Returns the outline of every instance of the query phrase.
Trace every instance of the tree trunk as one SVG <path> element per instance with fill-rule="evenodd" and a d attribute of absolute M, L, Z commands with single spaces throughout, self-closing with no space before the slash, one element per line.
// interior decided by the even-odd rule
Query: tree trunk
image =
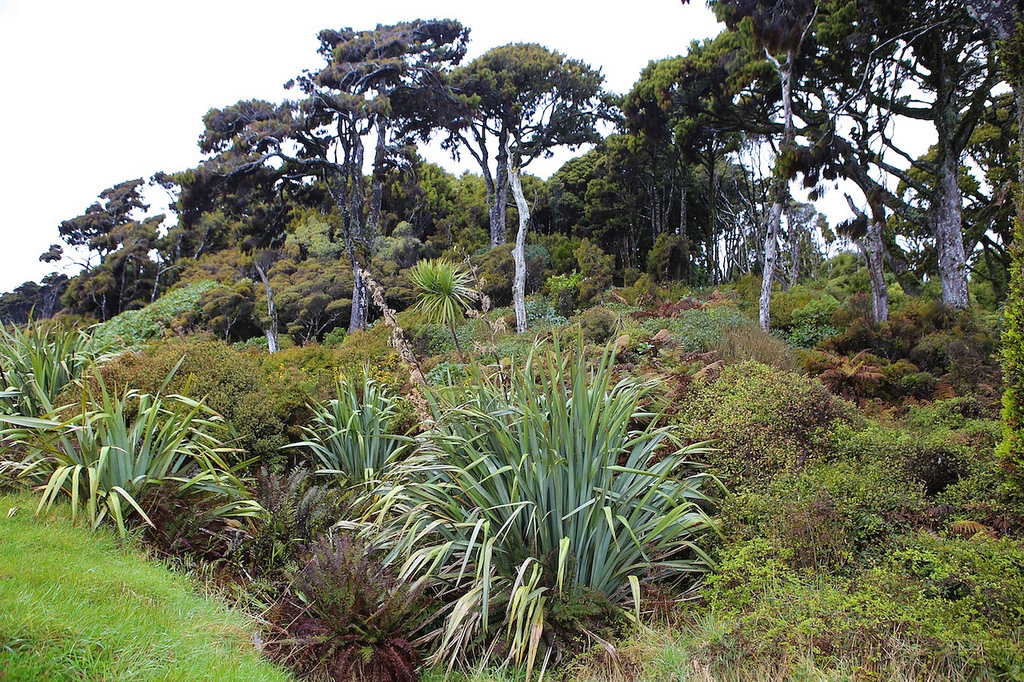
<path fill-rule="evenodd" d="M 273 354 L 279 350 L 277 331 L 278 325 L 278 316 L 274 300 L 272 289 L 268 278 L 264 270 L 259 263 L 258 259 L 254 259 L 254 265 L 264 287 L 268 306 L 268 316 L 269 320 L 267 328 L 265 332 L 268 344 L 268 351 Z"/>
<path fill-rule="evenodd" d="M 765 253 L 761 294 L 759 304 L 759 320 L 761 328 L 766 332 L 770 330 L 770 300 L 772 284 L 778 259 L 778 237 L 782 212 L 790 200 L 788 182 L 785 178 L 779 177 L 775 182 L 773 204 L 769 217 L 765 245 Z M 788 53 L 785 63 L 780 64 L 775 58 L 768 54 L 769 59 L 779 73 L 782 89 L 782 99 L 784 114 L 784 137 L 781 147 L 782 154 L 790 151 L 795 143 L 795 131 L 792 104 L 792 70 L 795 59 L 795 50 Z"/>
<path fill-rule="evenodd" d="M 966 261 L 962 232 L 962 194 L 958 184 L 958 159 L 950 153 L 946 153 L 939 164 L 936 193 L 934 228 L 943 303 L 956 309 L 966 309 L 969 304 Z"/>
<path fill-rule="evenodd" d="M 349 333 L 365 329 L 367 321 L 368 301 L 368 293 L 366 285 L 363 279 L 361 266 L 352 253 L 350 257 L 354 279 L 349 328 Z"/>
<path fill-rule="evenodd" d="M 797 285 L 799 276 L 800 262 L 800 249 L 799 236 L 797 233 L 797 228 L 794 222 L 794 213 L 791 202 L 786 208 L 787 222 L 787 226 L 789 237 L 790 254 L 789 271 L 787 281 L 787 287 L 792 287 Z"/>
<path fill-rule="evenodd" d="M 527 328 L 527 321 L 525 307 L 525 285 L 526 275 L 525 248 L 526 234 L 530 217 L 530 212 L 522 188 L 519 170 L 513 166 L 513 160 L 509 154 L 509 181 L 517 206 L 519 217 L 519 227 L 513 252 L 515 271 L 513 287 L 513 301 L 516 317 L 517 333 L 524 333 Z"/>
<path fill-rule="evenodd" d="M 770 301 L 772 284 L 777 263 L 778 247 L 778 233 L 783 207 L 781 202 L 776 200 L 770 211 L 766 233 L 764 254 L 765 253 L 762 277 L 762 288 L 759 303 L 759 321 L 761 329 L 767 333 L 770 329 Z"/>
<path fill-rule="evenodd" d="M 493 204 L 489 208 L 489 220 L 491 248 L 505 244 L 507 240 L 506 216 L 507 212 L 509 182 L 512 171 L 510 155 L 507 148 L 507 133 L 503 133 L 499 139 L 499 151 L 497 157 L 497 169 L 495 181 Z"/>

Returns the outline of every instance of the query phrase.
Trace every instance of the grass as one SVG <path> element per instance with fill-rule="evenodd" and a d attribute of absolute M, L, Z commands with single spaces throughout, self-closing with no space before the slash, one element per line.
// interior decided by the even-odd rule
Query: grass
<path fill-rule="evenodd" d="M 58 505 L 49 513 L 33 519 L 36 499 L 26 494 L 0 496 L 0 630 L 0 680 L 90 679 L 94 680 L 289 680 L 288 674 L 261 659 L 252 642 L 258 632 L 252 620 L 196 593 L 186 578 L 119 546 L 111 532 L 90 533 L 86 528 L 70 523 L 66 509 Z"/>

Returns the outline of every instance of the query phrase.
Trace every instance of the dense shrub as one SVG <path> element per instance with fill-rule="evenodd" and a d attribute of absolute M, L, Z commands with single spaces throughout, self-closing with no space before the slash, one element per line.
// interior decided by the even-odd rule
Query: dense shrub
<path fill-rule="evenodd" d="M 852 669 L 865 678 L 1016 679 L 1024 668 L 1024 657 L 1019 646 L 1019 626 L 1024 607 L 1024 547 L 1011 541 L 980 538 L 971 541 L 916 535 L 903 537 L 877 566 L 847 576 L 808 574 L 793 565 L 790 553 L 765 538 L 756 538 L 739 546 L 726 558 L 704 592 L 716 627 L 706 630 L 697 655 L 713 670 L 730 666 L 734 672 L 755 667 L 758 661 L 775 661 L 775 674 L 786 678 L 808 656 L 821 670 Z"/>
<path fill-rule="evenodd" d="M 97 326 L 93 334 L 99 342 L 107 344 L 118 343 L 128 346 L 133 346 L 163 335 L 179 333 L 190 330 L 202 312 L 202 302 L 205 294 L 218 286 L 218 282 L 211 280 L 202 280 L 179 288 L 168 293 L 153 303 L 141 309 L 126 311 Z"/>
<path fill-rule="evenodd" d="M 818 381 L 750 361 L 728 366 L 716 382 L 695 382 L 693 392 L 680 411 L 680 418 L 691 431 L 691 437 L 699 440 L 713 439 L 715 448 L 707 457 L 712 469 L 732 488 L 764 488 L 780 473 L 799 469 L 811 462 L 833 455 L 832 439 L 836 426 L 852 419 L 852 406 L 830 394 Z"/>
<path fill-rule="evenodd" d="M 104 374 L 108 384 L 115 387 L 130 386 L 144 392 L 156 392 L 160 389 L 169 373 L 177 366 L 177 371 L 164 388 L 165 392 L 178 393 L 203 400 L 207 406 L 224 417 L 234 428 L 237 439 L 229 444 L 265 464 L 280 466 L 278 449 L 287 442 L 285 420 L 289 415 L 281 404 L 281 394 L 263 379 L 258 355 L 236 351 L 223 342 L 196 336 L 180 339 L 171 339 L 150 346 L 141 351 L 126 353 L 104 367 Z M 304 397 L 296 405 L 305 405 Z M 274 388 L 284 388 L 280 383 Z"/>

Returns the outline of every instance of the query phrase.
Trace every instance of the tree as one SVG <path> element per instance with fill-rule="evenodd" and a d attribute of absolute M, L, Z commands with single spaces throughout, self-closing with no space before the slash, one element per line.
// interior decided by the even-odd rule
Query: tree
<path fill-rule="evenodd" d="M 587 65 L 535 44 L 512 44 L 492 49 L 466 66 L 454 71 L 450 80 L 453 90 L 460 95 L 465 106 L 465 115 L 450 124 L 446 146 L 454 150 L 466 148 L 480 166 L 487 186 L 491 247 L 506 243 L 505 219 L 508 189 L 513 191 L 520 220 L 514 251 L 515 271 L 513 299 L 519 333 L 526 330 L 525 297 L 526 264 L 525 239 L 530 220 L 530 206 L 522 190 L 521 173 L 533 160 L 551 154 L 552 147 L 563 146 L 573 149 L 598 140 L 596 122 L 606 109 L 601 94 L 603 75 Z M 495 153 L 496 165 L 491 169 L 491 153 Z"/>
<path fill-rule="evenodd" d="M 100 257 L 98 264 L 87 263 L 85 270 L 71 281 L 63 296 L 64 303 L 76 312 L 94 315 L 102 321 L 133 307 L 153 301 L 158 265 L 151 257 L 159 242 L 158 229 L 164 217 L 160 215 L 137 220 L 135 216 L 149 209 L 142 196 L 143 179 L 124 181 L 98 195 L 101 201 L 94 203 L 81 215 L 62 222 L 59 228 L 63 241 L 72 246 L 83 246 Z M 49 262 L 57 260 L 62 253 L 52 248 L 42 257 Z"/>
<path fill-rule="evenodd" d="M 349 330 L 363 329 L 367 321 L 368 295 L 361 272 L 372 257 L 379 232 L 383 177 L 388 166 L 401 163 L 403 149 L 397 137 L 416 127 L 421 120 L 434 120 L 447 92 L 440 72 L 458 63 L 465 53 L 468 30 L 452 20 L 416 20 L 364 31 L 347 29 L 320 31 L 320 53 L 328 63 L 317 72 L 306 71 L 287 86 L 298 89 L 305 99 L 275 105 L 261 101 L 247 101 L 219 110 L 211 110 L 205 117 L 206 130 L 201 139 L 202 151 L 216 155 L 206 163 L 222 178 L 261 172 L 271 174 L 279 185 L 299 185 L 314 178 L 330 198 L 341 217 L 338 233 L 331 236 L 343 244 L 354 277 Z M 373 170 L 368 188 L 363 172 L 366 137 L 374 137 Z"/>
<path fill-rule="evenodd" d="M 462 99 L 465 113 L 450 124 L 446 146 L 456 152 L 465 148 L 478 163 L 486 184 L 492 247 L 506 243 L 506 212 L 508 200 L 510 157 L 513 167 L 520 171 L 536 158 L 550 155 L 552 147 L 565 146 L 571 149 L 599 140 L 594 124 L 606 109 L 601 97 L 602 75 L 579 60 L 573 60 L 539 45 L 519 43 L 494 48 L 467 65 L 453 71 L 450 80 L 453 89 Z"/>
<path fill-rule="evenodd" d="M 409 272 L 409 276 L 419 291 L 417 308 L 423 311 L 432 322 L 445 325 L 449 330 L 456 350 L 461 358 L 463 353 L 455 331 L 455 323 L 463 317 L 470 304 L 473 294 L 470 276 L 456 264 L 444 259 L 419 261 Z"/>

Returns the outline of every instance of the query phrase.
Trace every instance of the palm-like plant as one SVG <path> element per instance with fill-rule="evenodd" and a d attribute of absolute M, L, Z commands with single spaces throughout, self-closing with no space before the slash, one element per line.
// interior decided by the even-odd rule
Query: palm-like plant
<path fill-rule="evenodd" d="M 0 415 L 0 420 L 9 426 L 3 430 L 4 440 L 22 443 L 28 449 L 24 462 L 31 467 L 31 474 L 42 481 L 43 494 L 38 510 L 51 506 L 63 493 L 70 497 L 73 517 L 83 508 L 94 528 L 110 517 L 124 536 L 127 518 L 135 512 L 149 525 L 153 525 L 140 504 L 149 489 L 161 485 L 177 485 L 185 494 L 222 495 L 226 502 L 210 513 L 216 516 L 242 516 L 260 513 L 259 505 L 243 499 L 244 487 L 234 472 L 249 462 L 228 468 L 221 456 L 223 449 L 217 435 L 225 429 L 207 407 L 187 397 L 151 395 L 129 390 L 119 397 L 108 391 L 100 376 L 95 377 L 95 386 L 84 386 L 80 410 L 70 419 L 60 420 L 55 412 L 43 418 Z"/>
<path fill-rule="evenodd" d="M 286 447 L 308 447 L 314 454 L 320 467 L 315 473 L 340 477 L 346 484 L 354 486 L 369 484 L 379 480 L 407 451 L 414 440 L 396 432 L 398 401 L 365 372 L 360 383 L 344 377 L 338 382 L 337 398 L 313 407 L 312 425 L 303 427 L 306 440 Z"/>
<path fill-rule="evenodd" d="M 457 353 L 462 357 L 462 350 L 455 332 L 455 323 L 462 319 L 475 294 L 472 288 L 470 275 L 453 262 L 445 259 L 432 259 L 418 262 L 410 271 L 410 277 L 415 285 L 420 290 L 417 308 L 423 311 L 433 322 L 445 325 L 450 331 Z"/>
<path fill-rule="evenodd" d="M 578 343 L 574 352 L 563 353 L 557 342 L 547 355 L 536 349 L 507 385 L 477 374 L 471 385 L 430 396 L 436 424 L 426 435 L 423 451 L 405 465 L 405 482 L 382 496 L 377 508 L 396 557 L 404 557 L 404 575 L 427 569 L 461 591 L 436 634 L 440 641 L 437 656 L 453 662 L 475 642 L 494 637 L 499 613 L 512 660 L 532 670 L 554 600 L 569 601 L 595 593 L 624 609 L 638 606 L 640 577 L 679 580 L 708 570 L 709 560 L 693 541 L 716 526 L 705 512 L 704 475 L 695 473 L 687 458 L 702 451 L 699 446 L 684 447 L 639 404 L 650 386 L 627 380 L 613 384 L 613 355 L 609 349 L 591 370 Z"/>

